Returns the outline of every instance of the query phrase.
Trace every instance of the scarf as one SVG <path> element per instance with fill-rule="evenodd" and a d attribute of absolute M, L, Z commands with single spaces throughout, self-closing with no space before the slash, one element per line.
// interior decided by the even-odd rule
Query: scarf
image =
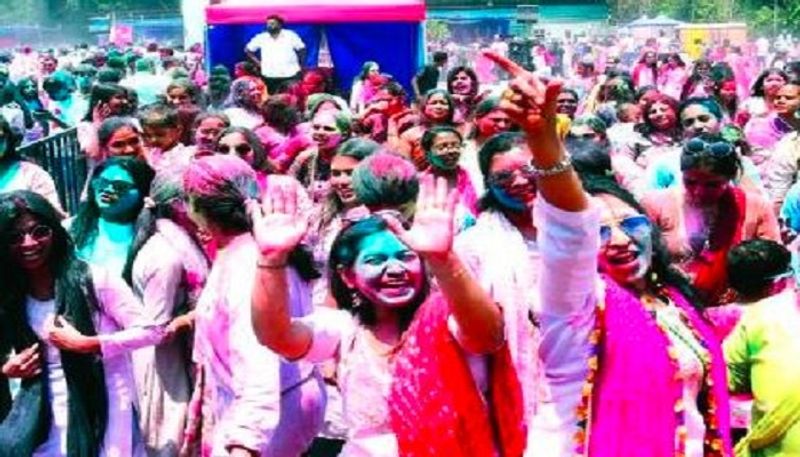
<path fill-rule="evenodd" d="M 538 312 L 538 286 L 539 268 L 538 259 L 530 257 L 528 245 L 519 230 L 500 211 L 488 210 L 480 214 L 474 226 L 456 238 L 455 248 L 461 258 L 467 260 L 474 276 L 495 302 L 503 304 L 502 310 L 504 315 L 506 340 L 523 390 L 526 417 L 533 417 L 536 410 L 537 399 L 544 398 L 545 381 L 538 352 L 541 334 L 531 321 L 530 311 Z"/>
<path fill-rule="evenodd" d="M 741 241 L 744 222 L 746 214 L 746 195 L 741 189 L 734 187 L 729 187 L 729 191 L 724 194 L 720 201 L 717 222 L 709 235 L 710 247 L 702 253 L 688 265 L 688 269 L 694 278 L 694 285 L 702 295 L 708 305 L 712 306 L 729 302 L 727 271 L 727 255 L 730 249 Z"/>
<path fill-rule="evenodd" d="M 68 408 L 67 457 L 95 457 L 99 455 L 105 433 L 108 412 L 106 388 L 102 362 L 96 355 L 72 353 L 61 350 L 61 360 L 67 384 Z M 49 401 L 47 364 L 43 362 L 41 375 L 23 380 L 8 414 L 0 425 L 0 457 L 29 457 L 48 437 L 52 420 Z M 57 314 L 62 316 L 84 335 L 96 335 L 90 310 L 99 309 L 87 265 L 82 264 L 75 270 L 84 270 L 79 272 L 67 272 L 67 276 L 82 274 L 83 278 L 69 278 L 56 280 L 56 292 Z M 40 341 L 27 322 L 23 305 L 3 316 L 2 333 L 8 337 L 17 353 L 38 342 L 42 348 L 48 343 Z M 82 294 L 86 298 L 74 305 L 76 301 L 65 299 L 69 294 Z"/>
<path fill-rule="evenodd" d="M 512 365 L 507 344 L 488 357 L 490 391 L 486 402 L 478 390 L 463 351 L 448 329 L 449 306 L 441 295 L 435 295 L 423 304 L 405 335 L 403 344 L 392 363 L 393 380 L 389 399 L 391 424 L 398 441 L 400 457 L 468 457 L 481 456 L 520 457 L 525 449 L 526 437 L 520 386 Z"/>
<path fill-rule="evenodd" d="M 596 371 L 596 384 L 592 384 L 592 371 L 587 383 L 591 397 L 590 432 L 588 436 L 590 457 L 644 456 L 653 457 L 675 457 L 682 454 L 675 443 L 683 420 L 683 411 L 677 405 L 682 396 L 682 382 L 676 378 L 677 365 L 669 356 L 670 343 L 667 336 L 655 325 L 654 318 L 645 308 L 637 297 L 606 277 L 605 309 L 599 315 L 601 334 L 599 345 L 599 367 Z M 669 288 L 666 292 L 688 318 L 688 322 L 707 349 L 711 358 L 710 370 L 707 374 L 700 409 L 706 419 L 705 456 L 731 456 L 728 397 L 725 364 L 720 345 L 712 330 L 700 317 L 677 290 Z"/>

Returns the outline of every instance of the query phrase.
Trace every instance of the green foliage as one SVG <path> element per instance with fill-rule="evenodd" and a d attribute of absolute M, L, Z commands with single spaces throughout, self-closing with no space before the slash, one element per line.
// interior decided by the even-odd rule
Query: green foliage
<path fill-rule="evenodd" d="M 448 26 L 446 22 L 439 20 L 430 20 L 426 22 L 426 37 L 429 42 L 442 42 L 448 40 L 450 37 L 451 33 Z"/>
<path fill-rule="evenodd" d="M 800 30 L 800 0 L 609 0 L 609 6 L 616 22 L 622 24 L 638 18 L 646 14 L 651 17 L 660 14 L 676 19 L 688 22 L 746 22 L 753 32 L 771 34 L 775 28 L 778 33 L 785 31 L 797 34 Z"/>

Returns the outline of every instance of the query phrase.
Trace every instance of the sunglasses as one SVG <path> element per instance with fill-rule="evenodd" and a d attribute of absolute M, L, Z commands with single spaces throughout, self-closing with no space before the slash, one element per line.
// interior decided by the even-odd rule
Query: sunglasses
<path fill-rule="evenodd" d="M 685 153 L 693 155 L 708 154 L 723 157 L 734 153 L 734 148 L 732 144 L 723 141 L 710 143 L 698 138 L 694 138 L 687 142 L 683 149 Z"/>
<path fill-rule="evenodd" d="M 229 154 L 233 150 L 236 154 L 240 155 L 246 155 L 252 151 L 252 147 L 247 144 L 241 144 L 236 146 L 232 148 L 228 145 L 224 144 L 220 144 L 217 148 L 218 152 L 225 154 Z"/>
<path fill-rule="evenodd" d="M 132 190 L 136 187 L 134 183 L 129 182 L 120 180 L 111 180 L 100 177 L 94 179 L 93 183 L 95 190 L 107 190 L 110 186 L 114 193 L 120 194 L 124 194 Z"/>
<path fill-rule="evenodd" d="M 647 217 L 642 215 L 634 215 L 613 222 L 613 224 L 604 224 L 600 226 L 600 239 L 602 247 L 606 245 L 611 241 L 613 227 L 617 227 L 630 238 L 639 238 L 648 235 L 652 232 L 652 227 L 651 223 Z"/>
<path fill-rule="evenodd" d="M 490 175 L 487 180 L 489 184 L 499 187 L 507 187 L 513 182 L 516 176 L 520 176 L 529 181 L 533 181 L 536 177 L 536 168 L 531 164 L 527 164 L 515 170 L 503 171 L 497 172 Z"/>
<path fill-rule="evenodd" d="M 36 242 L 40 242 L 52 236 L 53 232 L 51 227 L 44 225 L 36 225 L 33 229 L 26 231 L 12 232 L 10 236 L 10 244 L 17 246 L 23 244 L 26 236 L 30 235 Z"/>

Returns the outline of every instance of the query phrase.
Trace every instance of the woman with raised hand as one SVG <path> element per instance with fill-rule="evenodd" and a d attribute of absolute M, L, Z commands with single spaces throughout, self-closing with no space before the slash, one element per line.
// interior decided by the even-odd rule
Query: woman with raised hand
<path fill-rule="evenodd" d="M 278 355 L 259 344 L 253 331 L 250 316 L 251 286 L 262 267 L 257 266 L 259 248 L 250 232 L 251 222 L 246 211 L 246 202 L 259 196 L 255 170 L 241 158 L 231 155 L 214 155 L 193 160 L 184 176 L 184 189 L 188 197 L 190 218 L 208 234 L 219 249 L 195 309 L 195 338 L 194 355 L 207 385 L 202 392 L 203 412 L 202 456 L 277 456 L 298 457 L 306 450 L 321 427 L 325 405 L 324 389 L 320 375 L 314 365 L 300 361 L 281 361 Z M 308 314 L 312 308 L 308 281 L 316 277 L 310 255 L 300 248 L 293 249 L 287 270 L 292 307 L 285 312 L 298 317 Z M 277 176 L 268 182 L 268 189 L 288 182 L 299 188 L 299 184 L 286 176 Z"/>
<path fill-rule="evenodd" d="M 339 359 L 338 375 L 350 437 L 341 455 L 347 457 L 392 457 L 404 455 L 488 456 L 497 455 L 520 456 L 524 448 L 524 429 L 520 389 L 505 343 L 501 308 L 475 283 L 452 248 L 456 194 L 448 191 L 445 179 L 423 178 L 413 226 L 407 230 L 393 213 L 374 214 L 345 228 L 333 244 L 329 264 L 331 290 L 339 309 L 318 308 L 308 318 L 292 319 L 288 311 L 294 300 L 288 292 L 287 257 L 306 233 L 308 222 L 298 208 L 296 191 L 279 187 L 266 196 L 261 207 L 252 208 L 254 236 L 261 252 L 253 288 L 252 314 L 254 329 L 260 341 L 287 359 L 320 362 Z M 431 272 L 438 286 L 434 291 L 425 271 Z"/>
<path fill-rule="evenodd" d="M 539 404 L 530 429 L 527 456 L 589 455 L 593 457 L 662 456 L 730 456 L 727 389 L 720 344 L 689 301 L 692 297 L 685 280 L 669 267 L 657 243 L 659 237 L 635 200 L 607 176 L 585 180 L 586 189 L 597 196 L 591 204 L 559 141 L 556 129 L 556 100 L 561 83 L 545 83 L 506 58 L 489 53 L 489 57 L 512 74 L 513 79 L 501 105 L 524 130 L 533 158 L 531 165 L 537 176 L 538 201 L 536 209 L 537 237 L 541 251 L 540 303 L 539 319 L 543 335 L 539 353 L 543 363 L 549 396 Z"/>

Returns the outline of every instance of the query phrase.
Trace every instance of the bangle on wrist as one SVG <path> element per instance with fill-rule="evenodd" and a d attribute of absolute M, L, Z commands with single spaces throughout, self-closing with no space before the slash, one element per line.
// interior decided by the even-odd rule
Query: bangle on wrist
<path fill-rule="evenodd" d="M 571 170 L 573 167 L 570 157 L 566 154 L 565 157 L 557 163 L 549 167 L 543 168 L 533 165 L 533 173 L 536 178 L 545 178 L 558 175 L 566 172 Z"/>

